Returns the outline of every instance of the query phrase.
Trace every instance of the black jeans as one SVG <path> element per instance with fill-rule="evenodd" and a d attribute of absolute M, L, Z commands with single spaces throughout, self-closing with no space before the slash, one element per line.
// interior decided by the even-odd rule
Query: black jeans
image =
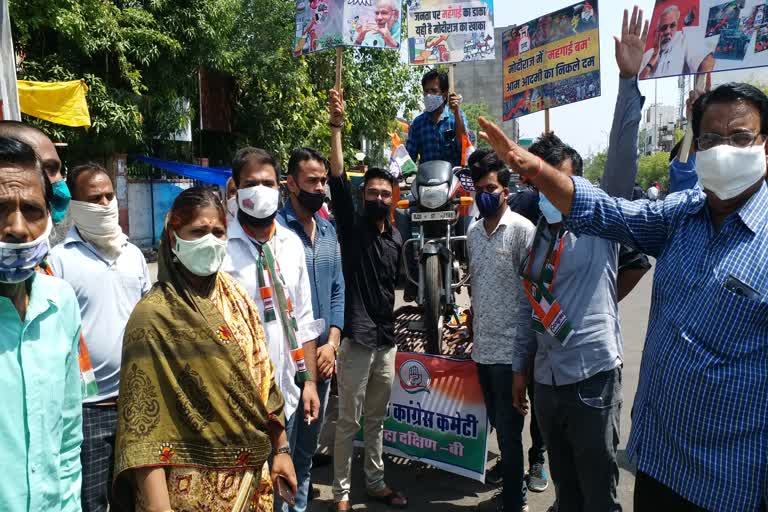
<path fill-rule="evenodd" d="M 676 493 L 671 489 L 643 472 L 638 471 L 635 478 L 634 499 L 634 512 L 706 512 L 706 509 L 699 507 L 695 505 Z"/>
<path fill-rule="evenodd" d="M 510 365 L 499 364 L 491 365 L 477 364 L 479 378 L 490 423 L 496 430 L 498 440 L 501 453 L 503 480 L 502 498 L 505 511 L 519 511 L 527 501 L 527 488 L 524 482 L 524 468 L 522 434 L 524 423 L 524 417 L 512 405 L 512 391 L 513 373 Z"/>
<path fill-rule="evenodd" d="M 622 510 L 617 493 L 619 471 L 616 457 L 619 435 L 621 403 L 621 368 L 599 373 L 581 382 L 563 386 L 535 385 L 537 417 L 546 444 L 552 478 L 555 486 L 558 508 L 558 512 L 618 512 Z"/>
<path fill-rule="evenodd" d="M 545 464 L 545 457 L 546 445 L 541 432 L 536 415 L 535 394 L 535 388 L 533 380 L 533 368 L 529 372 L 528 392 L 530 404 L 531 419 L 529 429 L 532 441 L 532 445 L 528 451 L 528 462 L 530 468 L 535 464 Z"/>

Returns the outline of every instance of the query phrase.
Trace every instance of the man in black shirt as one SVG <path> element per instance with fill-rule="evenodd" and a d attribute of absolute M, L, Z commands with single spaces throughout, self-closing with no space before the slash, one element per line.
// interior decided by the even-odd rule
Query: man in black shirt
<path fill-rule="evenodd" d="M 344 172 L 341 132 L 344 122 L 343 102 L 340 92 L 333 90 L 331 94 L 331 177 L 329 181 L 341 252 L 345 285 L 345 324 L 337 361 L 337 377 L 339 393 L 339 408 L 334 450 L 334 511 L 352 510 L 349 499 L 354 438 L 360 427 L 361 414 L 364 409 L 365 475 L 367 493 L 370 499 L 381 501 L 392 507 L 405 508 L 408 500 L 400 493 L 392 490 L 385 483 L 382 455 L 383 425 L 395 371 L 396 347 L 394 337 L 394 295 L 402 248 L 402 237 L 389 222 L 394 180 L 386 171 L 374 168 L 367 170 L 363 182 L 363 215 L 356 214 L 348 179 Z"/>

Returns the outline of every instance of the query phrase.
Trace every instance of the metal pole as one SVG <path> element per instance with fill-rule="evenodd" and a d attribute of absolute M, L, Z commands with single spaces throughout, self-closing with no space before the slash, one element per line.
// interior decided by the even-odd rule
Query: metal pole
<path fill-rule="evenodd" d="M 659 144 L 658 119 L 659 115 L 658 100 L 658 89 L 657 85 L 659 80 L 654 80 L 654 150 L 658 152 Z"/>

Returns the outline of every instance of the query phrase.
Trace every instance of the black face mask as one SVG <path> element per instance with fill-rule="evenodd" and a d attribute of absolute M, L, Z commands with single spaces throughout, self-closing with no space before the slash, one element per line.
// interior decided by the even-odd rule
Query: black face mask
<path fill-rule="evenodd" d="M 365 216 L 374 221 L 379 221 L 384 219 L 389 213 L 390 209 L 389 205 L 380 200 L 371 201 L 366 199 L 364 206 Z"/>
<path fill-rule="evenodd" d="M 258 228 L 269 226 L 274 220 L 276 216 L 277 211 L 268 217 L 260 219 L 250 215 L 244 212 L 240 209 L 238 209 L 237 218 L 241 225 L 249 225 Z"/>
<path fill-rule="evenodd" d="M 325 193 L 321 192 L 319 193 L 307 192 L 301 189 L 297 197 L 298 202 L 306 209 L 313 213 L 317 212 L 322 206 L 324 202 L 325 198 Z"/>

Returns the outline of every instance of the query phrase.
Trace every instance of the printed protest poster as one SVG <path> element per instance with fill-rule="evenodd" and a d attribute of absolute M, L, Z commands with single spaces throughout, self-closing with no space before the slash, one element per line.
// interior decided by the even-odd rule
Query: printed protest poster
<path fill-rule="evenodd" d="M 657 0 L 650 24 L 649 36 L 639 78 L 644 79 L 690 74 L 750 68 L 768 65 L 768 55 L 766 41 L 768 37 L 768 0 Z"/>
<path fill-rule="evenodd" d="M 396 359 L 396 372 L 384 427 L 384 452 L 423 462 L 449 472 L 484 482 L 487 445 L 488 425 L 483 395 L 478 378 L 476 364 L 470 360 L 460 360 L 437 356 L 398 352 Z"/>
<path fill-rule="evenodd" d="M 493 0 L 450 1 L 442 0 L 411 0 L 408 12 L 408 36 L 409 62 L 414 65 L 449 63 L 494 59 L 495 49 L 493 18 Z"/>
<path fill-rule="evenodd" d="M 502 35 L 504 66 L 503 117 L 505 121 L 542 110 L 600 96 L 599 25 L 597 0 L 588 0 L 559 10 L 512 28 Z"/>
<path fill-rule="evenodd" d="M 399 49 L 401 36 L 401 5 L 399 0 L 296 0 L 296 7 L 294 49 L 293 54 L 297 56 L 340 46 L 351 46 L 377 48 Z"/>

